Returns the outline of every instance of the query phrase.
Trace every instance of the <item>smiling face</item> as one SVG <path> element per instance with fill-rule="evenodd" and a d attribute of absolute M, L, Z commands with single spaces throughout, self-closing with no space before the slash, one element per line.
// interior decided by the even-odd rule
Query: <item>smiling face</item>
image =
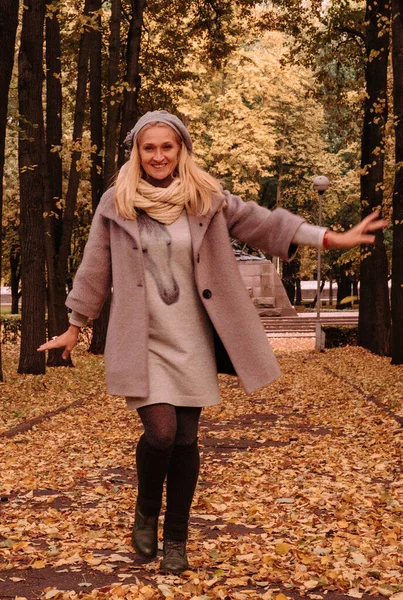
<path fill-rule="evenodd" d="M 177 165 L 181 146 L 180 139 L 173 129 L 166 125 L 162 126 L 152 126 L 139 133 L 138 140 L 138 148 L 140 157 L 141 165 L 145 173 L 147 181 L 156 186 L 163 187 L 170 184 Z"/>

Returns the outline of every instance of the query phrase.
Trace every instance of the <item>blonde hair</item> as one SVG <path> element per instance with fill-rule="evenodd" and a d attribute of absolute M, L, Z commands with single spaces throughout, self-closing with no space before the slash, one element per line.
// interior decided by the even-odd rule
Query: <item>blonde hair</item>
<path fill-rule="evenodd" d="M 180 136 L 174 132 L 180 144 L 180 148 L 177 169 L 182 188 L 187 198 L 185 208 L 190 214 L 203 215 L 207 214 L 212 207 L 212 194 L 221 194 L 222 188 L 219 182 L 196 164 Z M 116 179 L 115 190 L 115 206 L 118 214 L 124 218 L 132 220 L 136 218 L 135 202 L 139 183 L 142 178 L 142 169 L 138 144 L 139 134 L 134 141 L 129 160 L 121 168 Z M 145 126 L 141 131 L 157 126 L 170 127 L 164 123 L 156 122 Z"/>

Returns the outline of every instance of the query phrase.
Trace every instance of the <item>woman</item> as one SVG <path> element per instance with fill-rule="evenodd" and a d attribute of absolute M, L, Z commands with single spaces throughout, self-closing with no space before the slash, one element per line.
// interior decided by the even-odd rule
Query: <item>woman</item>
<path fill-rule="evenodd" d="M 157 553 L 158 516 L 161 508 L 163 486 L 166 479 L 166 510 L 164 522 L 162 572 L 179 573 L 188 568 L 186 549 L 189 514 L 199 470 L 199 455 L 197 443 L 198 423 L 202 407 L 220 403 L 217 372 L 237 373 L 247 393 L 269 384 L 280 372 L 258 317 L 242 281 L 230 243 L 230 236 L 254 245 L 268 253 L 289 261 L 299 243 L 330 248 L 348 248 L 361 243 L 373 243 L 375 236 L 366 234 L 387 224 L 372 214 L 348 232 L 337 233 L 309 225 L 301 218 L 279 208 L 271 212 L 253 202 L 246 202 L 222 189 L 219 183 L 195 164 L 192 157 L 192 140 L 184 124 L 175 116 L 165 111 L 154 111 L 143 116 L 128 135 L 126 141 L 130 151 L 129 159 L 119 172 L 115 186 L 105 193 L 95 214 L 84 256 L 66 303 L 72 311 L 69 330 L 40 347 L 40 351 L 64 347 L 64 358 L 68 357 L 87 318 L 97 318 L 111 287 L 113 291 L 105 354 L 108 393 L 125 396 L 129 409 L 137 409 L 145 429 L 136 449 L 138 492 L 132 538 L 134 549 L 144 558 L 154 558 Z"/>

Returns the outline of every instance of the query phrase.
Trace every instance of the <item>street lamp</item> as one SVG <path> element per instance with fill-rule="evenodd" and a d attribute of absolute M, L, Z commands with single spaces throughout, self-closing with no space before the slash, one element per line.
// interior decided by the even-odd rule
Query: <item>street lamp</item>
<path fill-rule="evenodd" d="M 318 248 L 317 267 L 317 315 L 315 328 L 316 338 L 315 348 L 319 351 L 324 351 L 324 341 L 321 328 L 320 315 L 320 295 L 321 273 L 321 247 Z M 318 201 L 319 211 L 318 222 L 319 226 L 322 226 L 322 197 L 329 185 L 329 179 L 325 176 L 317 176 L 313 181 L 313 188 L 318 192 Z"/>

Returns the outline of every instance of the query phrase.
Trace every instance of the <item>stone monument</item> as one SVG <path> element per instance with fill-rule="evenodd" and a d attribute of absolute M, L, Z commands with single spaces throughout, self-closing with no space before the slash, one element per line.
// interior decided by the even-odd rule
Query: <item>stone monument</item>
<path fill-rule="evenodd" d="M 261 317 L 266 317 L 297 316 L 297 312 L 290 302 L 285 289 L 273 263 L 270 260 L 242 255 L 237 257 L 238 265 L 243 279 L 252 301 L 256 307 Z"/>

